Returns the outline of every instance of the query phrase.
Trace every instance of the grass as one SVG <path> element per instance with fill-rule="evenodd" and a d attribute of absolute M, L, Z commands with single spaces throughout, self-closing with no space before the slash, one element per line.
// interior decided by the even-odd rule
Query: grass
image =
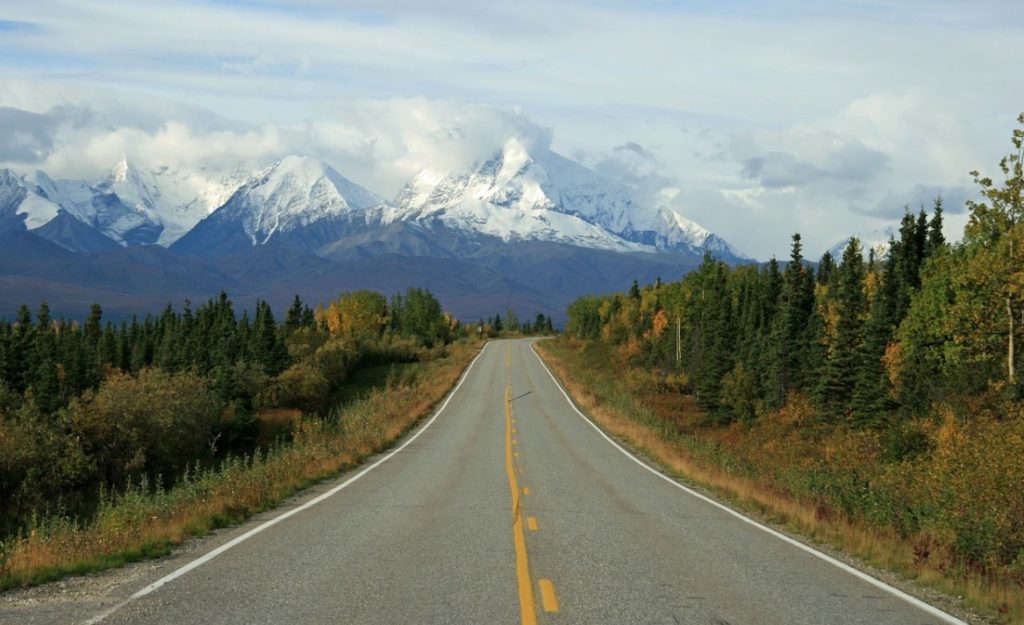
<path fill-rule="evenodd" d="M 292 423 L 292 440 L 246 456 L 229 457 L 215 469 L 196 469 L 186 472 L 172 489 L 164 489 L 144 481 L 128 486 L 122 493 L 103 497 L 96 515 L 86 522 L 58 515 L 32 520 L 28 530 L 0 543 L 0 590 L 39 584 L 68 576 L 110 569 L 133 561 L 165 555 L 185 540 L 246 519 L 277 504 L 305 487 L 332 477 L 387 448 L 410 429 L 442 399 L 478 350 L 476 346 L 455 344 L 446 357 L 416 365 L 415 370 L 388 376 L 385 387 L 364 377 L 358 391 L 326 419 L 303 418 L 286 411 L 265 415 L 273 424 Z"/>
<path fill-rule="evenodd" d="M 765 432 L 745 431 L 742 426 L 710 427 L 690 396 L 660 392 L 656 385 L 630 381 L 631 376 L 643 377 L 643 371 L 622 368 L 622 364 L 587 352 L 581 345 L 561 340 L 538 343 L 538 350 L 580 406 L 607 432 L 632 447 L 674 475 L 710 491 L 750 514 L 856 557 L 874 566 L 961 600 L 963 605 L 998 623 L 1024 624 L 1024 586 L 1011 580 L 995 578 L 980 569 L 959 565 L 944 542 L 923 531 L 906 535 L 889 526 L 854 520 L 820 497 L 801 496 L 786 480 L 810 479 L 811 469 L 791 466 L 789 472 L 772 471 L 750 458 L 750 450 L 756 447 L 743 437 L 765 436 Z M 757 441 L 756 449 L 779 447 L 778 454 L 802 453 L 786 440 L 762 440 Z M 846 466 L 833 466 L 832 477 L 841 478 Z"/>

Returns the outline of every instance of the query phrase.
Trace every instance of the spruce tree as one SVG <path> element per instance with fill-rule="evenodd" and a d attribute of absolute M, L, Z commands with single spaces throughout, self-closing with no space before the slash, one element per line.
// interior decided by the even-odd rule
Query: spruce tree
<path fill-rule="evenodd" d="M 298 295 L 296 294 L 292 304 L 286 313 L 285 326 L 289 331 L 293 331 L 302 325 L 303 321 L 303 317 L 304 307 Z"/>
<path fill-rule="evenodd" d="M 862 317 L 865 307 L 863 291 L 864 265 L 860 243 L 857 238 L 852 238 L 844 252 L 842 262 L 837 272 L 835 301 L 837 306 L 837 314 L 834 335 L 819 384 L 817 396 L 819 404 L 831 418 L 848 417 L 856 370 L 858 366 L 862 333 Z"/>
<path fill-rule="evenodd" d="M 884 288 L 877 289 L 871 301 L 868 318 L 864 324 L 864 336 L 860 347 L 851 403 L 852 414 L 855 422 L 863 426 L 875 426 L 880 424 L 887 411 L 893 407 L 890 398 L 891 387 L 883 360 L 888 345 L 892 338 L 893 330 L 892 315 Z"/>
<path fill-rule="evenodd" d="M 818 284 L 829 285 L 834 277 L 836 270 L 835 260 L 830 252 L 826 251 L 819 262 L 819 265 L 817 273 L 817 280 Z"/>
<path fill-rule="evenodd" d="M 780 302 L 780 314 L 773 328 L 773 341 L 774 365 L 771 378 L 773 382 L 770 400 L 774 405 L 782 405 L 789 391 L 802 388 L 806 382 L 805 363 L 807 355 L 806 328 L 814 303 L 813 280 L 808 280 L 809 269 L 804 266 L 803 261 L 801 236 L 797 233 L 792 236 L 791 256 L 783 278 L 783 286 Z"/>
<path fill-rule="evenodd" d="M 935 198 L 933 208 L 932 216 L 928 226 L 927 253 L 930 256 L 938 252 L 944 248 L 945 244 L 945 240 L 943 232 L 943 201 L 941 195 Z"/>
<path fill-rule="evenodd" d="M 29 383 L 35 403 L 43 413 L 50 414 L 60 407 L 59 395 L 60 389 L 60 382 L 58 377 L 57 346 L 56 334 L 54 330 L 47 303 L 43 302 L 40 306 L 37 313 L 34 341 L 29 370 L 31 375 Z"/>

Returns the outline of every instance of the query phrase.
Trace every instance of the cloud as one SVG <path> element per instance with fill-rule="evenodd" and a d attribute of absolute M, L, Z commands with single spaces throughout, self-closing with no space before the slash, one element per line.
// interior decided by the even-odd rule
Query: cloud
<path fill-rule="evenodd" d="M 462 170 L 492 157 L 512 136 L 541 149 L 550 148 L 552 131 L 534 122 L 518 110 L 416 97 L 340 101 L 324 108 L 325 119 L 296 124 L 238 124 L 205 110 L 138 95 L 121 99 L 116 93 L 79 90 L 69 97 L 49 97 L 39 92 L 30 99 L 13 95 L 9 87 L 6 95 L 0 90 L 0 164 L 23 173 L 39 168 L 56 177 L 93 179 L 102 176 L 124 155 L 149 167 L 232 167 L 242 164 L 254 168 L 295 152 L 323 159 L 354 181 L 390 198 L 414 175 L 427 168 L 448 171 Z M 33 112 L 3 105 L 12 103 L 27 104 L 43 112 Z"/>
<path fill-rule="evenodd" d="M 784 152 L 769 152 L 744 160 L 741 172 L 743 178 L 756 181 L 768 188 L 777 188 L 823 184 L 851 184 L 870 185 L 889 169 L 891 157 L 881 151 L 869 148 L 853 140 L 828 151 L 816 162 L 801 159 L 793 154 Z"/>
<path fill-rule="evenodd" d="M 899 220 L 906 210 L 915 211 L 919 208 L 923 208 L 930 213 L 936 198 L 941 198 L 943 202 L 943 210 L 946 215 L 956 215 L 965 213 L 967 200 L 977 199 L 978 195 L 977 191 L 964 186 L 942 186 L 917 184 L 908 189 L 888 192 L 875 204 L 861 211 L 863 214 L 893 220 Z"/>

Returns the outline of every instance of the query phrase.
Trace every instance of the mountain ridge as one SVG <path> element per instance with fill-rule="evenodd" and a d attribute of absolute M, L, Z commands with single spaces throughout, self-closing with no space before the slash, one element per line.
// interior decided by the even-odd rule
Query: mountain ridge
<path fill-rule="evenodd" d="M 694 268 L 708 251 L 729 262 L 747 262 L 745 257 L 712 233 L 668 207 L 640 205 L 632 190 L 547 149 L 510 140 L 490 158 L 462 170 L 419 172 L 391 202 L 353 182 L 325 162 L 306 156 L 288 155 L 266 166 L 190 171 L 148 167 L 124 157 L 99 181 L 53 179 L 41 170 L 21 176 L 0 169 L 0 232 L 10 231 L 0 267 L 0 281 L 9 286 L 0 295 L 0 313 L 45 294 L 53 308 L 80 302 L 90 290 L 118 305 L 134 304 L 142 312 L 155 312 L 170 302 L 208 297 L 223 289 L 240 298 L 262 297 L 285 306 L 296 292 L 315 299 L 349 288 L 373 288 L 387 293 L 413 286 L 429 287 L 459 317 L 489 316 L 513 306 L 523 314 L 543 313 L 561 319 L 566 305 L 580 294 L 610 292 L 632 281 L 676 277 Z"/>

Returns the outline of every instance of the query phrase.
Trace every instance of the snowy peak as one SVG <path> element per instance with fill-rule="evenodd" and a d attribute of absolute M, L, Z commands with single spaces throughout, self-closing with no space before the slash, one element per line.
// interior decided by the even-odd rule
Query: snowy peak
<path fill-rule="evenodd" d="M 529 153 L 525 145 L 517 139 L 510 139 L 493 157 L 464 172 L 442 173 L 432 170 L 424 170 L 405 186 L 395 200 L 401 220 L 423 222 L 437 221 L 449 228 L 469 234 L 478 233 L 499 238 L 507 242 L 515 240 L 552 241 L 587 247 L 625 252 L 643 251 L 643 247 L 625 240 L 577 214 L 560 210 L 556 198 L 551 196 L 551 186 L 547 171 Z"/>
<path fill-rule="evenodd" d="M 887 256 L 890 248 L 890 240 L 899 239 L 898 227 L 887 226 L 882 228 L 868 232 L 863 232 L 852 235 L 859 240 L 863 256 L 866 260 L 873 250 L 876 259 L 882 259 Z M 833 245 L 828 251 L 838 264 L 841 260 L 851 238 L 847 238 Z"/>
<path fill-rule="evenodd" d="M 241 191 L 253 198 L 263 200 L 274 213 L 291 215 L 303 222 L 325 216 L 361 211 L 385 204 L 383 199 L 364 188 L 350 181 L 324 162 L 311 158 L 291 155 L 285 158 L 266 169 L 243 186 Z"/>
<path fill-rule="evenodd" d="M 221 206 L 174 243 L 173 249 L 187 253 L 201 255 L 235 253 L 274 241 L 286 242 L 312 251 L 338 240 L 350 232 L 353 224 L 379 224 L 386 215 L 393 216 L 393 210 L 378 196 L 349 180 L 325 163 L 316 159 L 298 156 L 288 156 L 251 177 Z"/>
<path fill-rule="evenodd" d="M 448 226 L 465 231 L 475 231 L 509 240 L 559 241 L 576 245 L 621 251 L 679 251 L 702 255 L 704 250 L 733 259 L 746 258 L 726 242 L 667 206 L 637 202 L 630 187 L 601 177 L 595 172 L 544 147 L 532 147 L 517 138 L 510 138 L 493 157 L 464 172 L 422 171 L 401 190 L 395 201 L 403 220 L 437 219 Z"/>
<path fill-rule="evenodd" d="M 57 216 L 60 206 L 53 202 L 40 187 L 18 176 L 12 171 L 4 168 L 0 173 L 0 219 L 5 225 L 0 227 L 9 227 L 13 225 L 18 229 L 26 228 L 31 229 L 38 228 Z"/>

